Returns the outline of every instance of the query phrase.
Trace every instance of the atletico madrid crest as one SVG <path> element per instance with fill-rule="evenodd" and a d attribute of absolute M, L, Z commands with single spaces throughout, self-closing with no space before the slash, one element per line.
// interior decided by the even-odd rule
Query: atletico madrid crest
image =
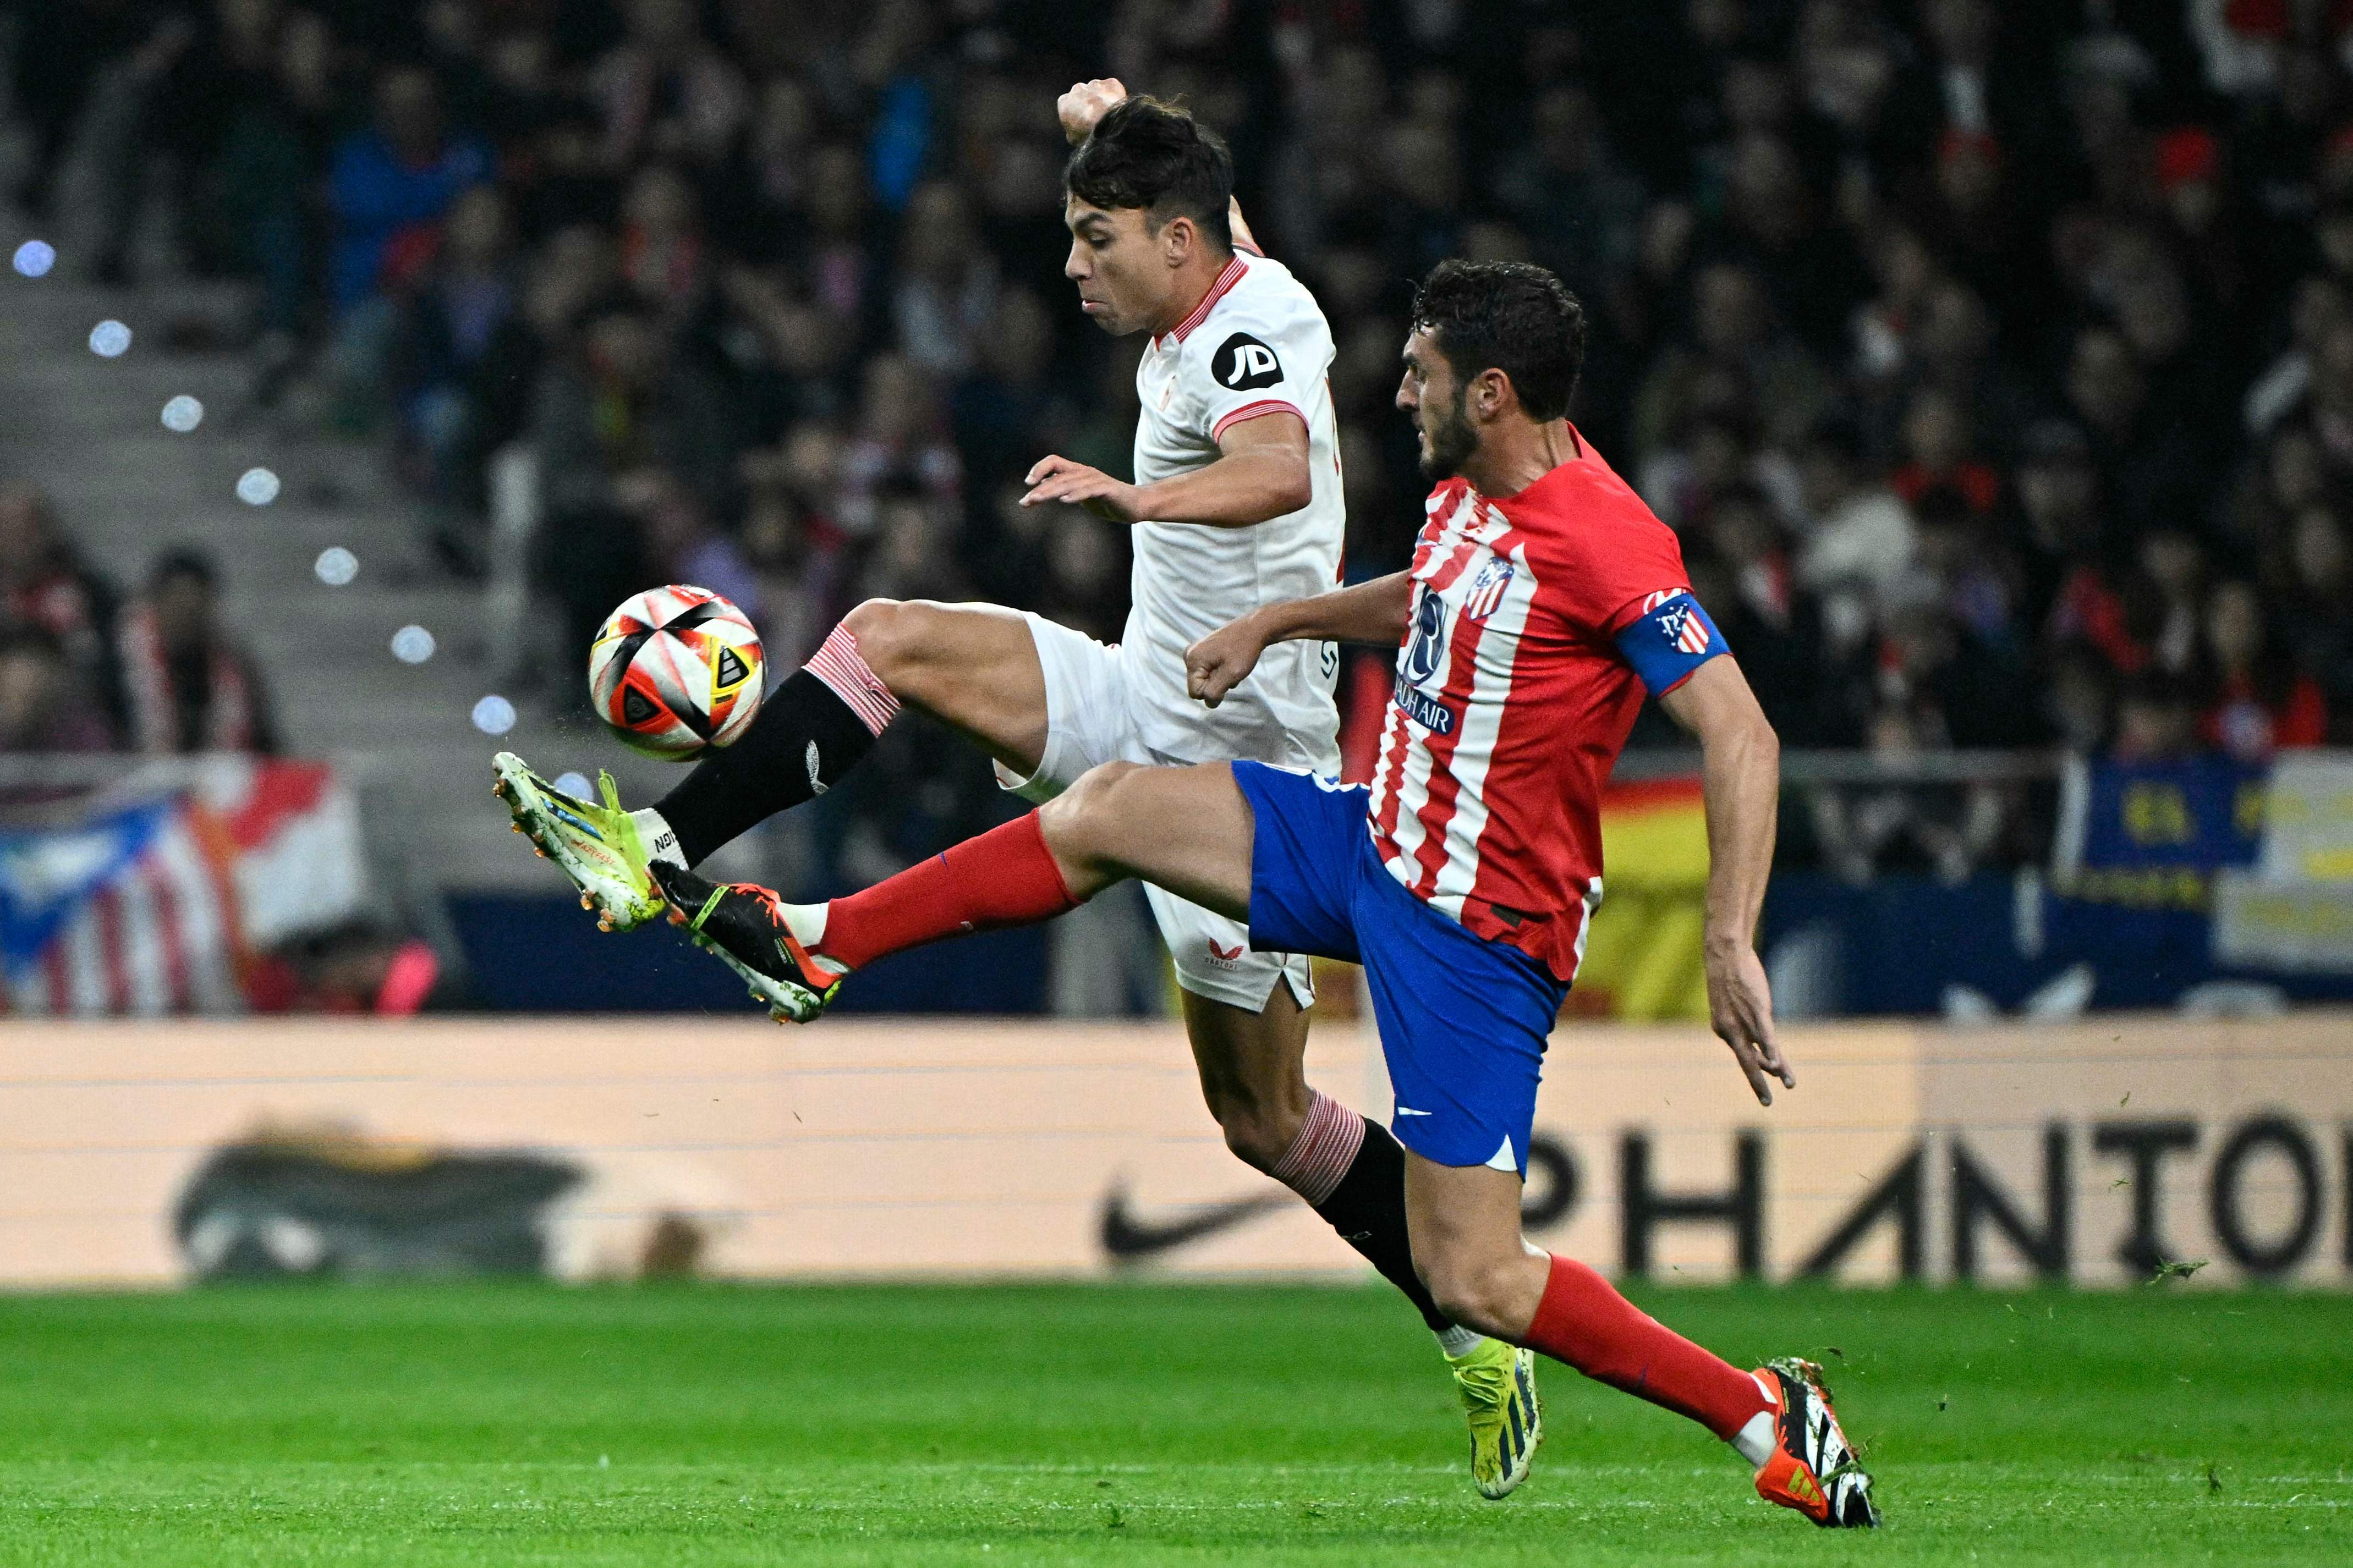
<path fill-rule="evenodd" d="M 1472 622 L 1484 621 L 1498 605 L 1513 582 L 1515 572 L 1514 563 L 1509 557 L 1492 556 L 1474 575 L 1463 603 L 1462 613 Z"/>
<path fill-rule="evenodd" d="M 1678 591 L 1665 595 L 1651 595 L 1652 617 L 1662 634 L 1677 651 L 1688 656 L 1696 656 L 1706 651 L 1712 641 L 1707 625 L 1699 615 L 1697 604 L 1685 593 Z"/>

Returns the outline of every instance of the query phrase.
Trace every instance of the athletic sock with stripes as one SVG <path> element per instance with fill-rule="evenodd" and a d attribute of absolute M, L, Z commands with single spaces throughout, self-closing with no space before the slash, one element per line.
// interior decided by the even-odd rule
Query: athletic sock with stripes
<path fill-rule="evenodd" d="M 1301 1195 L 1345 1241 L 1407 1297 L 1442 1342 L 1460 1346 L 1461 1331 L 1440 1312 L 1414 1268 L 1407 1236 L 1403 1150 L 1390 1132 L 1319 1091 L 1314 1092 L 1307 1118 L 1285 1153 L 1269 1173 Z"/>
<path fill-rule="evenodd" d="M 900 706 L 859 653 L 855 636 L 845 626 L 837 626 L 815 657 L 765 699 L 750 727 L 731 745 L 713 752 L 651 809 L 676 837 L 681 863 L 690 867 L 766 818 L 821 795 L 862 759 Z"/>

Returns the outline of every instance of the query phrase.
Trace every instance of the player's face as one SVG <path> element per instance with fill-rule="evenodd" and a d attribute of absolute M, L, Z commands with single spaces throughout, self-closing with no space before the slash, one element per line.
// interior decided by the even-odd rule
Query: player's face
<path fill-rule="evenodd" d="M 1172 272 L 1147 226 L 1144 208 L 1101 209 L 1073 196 L 1066 198 L 1065 220 L 1073 238 L 1064 272 L 1077 286 L 1082 310 L 1101 328 L 1114 336 L 1127 335 L 1153 325 L 1166 310 L 1172 282 Z"/>
<path fill-rule="evenodd" d="M 1465 388 L 1428 331 L 1418 330 L 1409 335 L 1403 352 L 1404 371 L 1395 405 L 1412 418 L 1419 439 L 1419 463 L 1424 477 L 1435 481 L 1454 476 L 1472 457 L 1477 447 L 1477 435 L 1467 416 Z"/>

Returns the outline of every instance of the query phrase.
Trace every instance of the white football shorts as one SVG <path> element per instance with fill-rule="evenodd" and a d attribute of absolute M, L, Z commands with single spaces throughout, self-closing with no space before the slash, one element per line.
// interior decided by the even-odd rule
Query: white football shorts
<path fill-rule="evenodd" d="M 1031 613 L 1025 615 L 1042 668 L 1047 702 L 1048 734 L 1040 766 L 1026 780 L 997 763 L 1000 785 L 1031 802 L 1051 800 L 1093 766 L 1116 760 L 1155 765 L 1178 764 L 1187 760 L 1155 752 L 1137 729 L 1128 699 L 1128 666 L 1120 648 Z M 1314 996 L 1310 962 L 1305 956 L 1250 951 L 1246 926 L 1146 883 L 1145 891 L 1184 990 L 1254 1013 L 1263 1009 L 1278 980 L 1286 978 L 1300 1006 L 1312 1006 Z"/>

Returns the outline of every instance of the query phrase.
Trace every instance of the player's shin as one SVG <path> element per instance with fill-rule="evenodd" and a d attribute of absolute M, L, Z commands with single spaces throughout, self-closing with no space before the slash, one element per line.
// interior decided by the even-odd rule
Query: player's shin
<path fill-rule="evenodd" d="M 1079 903 L 1044 839 L 1035 811 L 947 850 L 862 891 L 829 903 L 818 951 L 854 970 L 890 953 L 951 936 L 1040 922 L 1074 909 Z"/>
<path fill-rule="evenodd" d="M 650 810 L 638 815 L 648 845 L 658 845 L 665 828 L 675 837 L 678 863 L 691 867 L 760 822 L 822 794 L 860 762 L 897 711 L 900 705 L 859 653 L 856 637 L 839 626 L 810 661 L 766 698 L 750 727 L 731 745 L 712 754 Z"/>
<path fill-rule="evenodd" d="M 1290 1147 L 1268 1173 L 1300 1194 L 1345 1240 L 1409 1299 L 1451 1354 L 1461 1354 L 1474 1346 L 1482 1336 L 1455 1325 L 1440 1312 L 1414 1268 L 1407 1233 L 1403 1151 L 1393 1134 L 1319 1091 L 1314 1091 L 1307 1117 Z"/>

